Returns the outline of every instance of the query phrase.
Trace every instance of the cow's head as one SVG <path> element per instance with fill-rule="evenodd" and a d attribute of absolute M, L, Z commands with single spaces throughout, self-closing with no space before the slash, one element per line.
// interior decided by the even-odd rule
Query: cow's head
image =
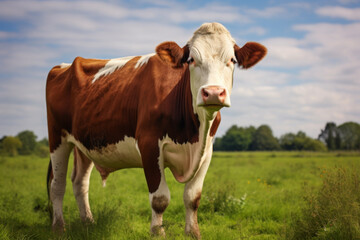
<path fill-rule="evenodd" d="M 219 110 L 223 107 L 230 107 L 230 96 L 233 83 L 233 73 L 236 64 L 245 69 L 252 67 L 266 55 L 266 48 L 259 43 L 251 42 L 247 43 L 242 47 L 237 46 L 227 29 L 222 25 L 218 23 L 206 23 L 194 32 L 194 36 L 190 39 L 185 47 L 181 48 L 174 42 L 166 42 L 159 45 L 156 50 L 157 54 L 164 60 L 176 66 L 181 66 L 186 63 L 189 65 L 191 90 L 193 98 L 193 108 L 197 112 L 202 109 L 209 113 L 213 113 Z"/>

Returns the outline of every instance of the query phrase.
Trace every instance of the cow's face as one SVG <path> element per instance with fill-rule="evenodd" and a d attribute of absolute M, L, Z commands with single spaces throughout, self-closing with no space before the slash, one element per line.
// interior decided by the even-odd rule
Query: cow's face
<path fill-rule="evenodd" d="M 219 24 L 205 24 L 197 30 L 192 38 L 188 43 L 189 49 L 189 59 L 188 59 L 190 74 L 191 89 L 195 107 L 202 107 L 209 110 L 218 110 L 223 107 L 230 107 L 230 97 L 233 81 L 233 73 L 236 61 L 234 49 L 235 42 L 234 41 L 226 29 Z"/>
<path fill-rule="evenodd" d="M 205 23 L 197 30 L 184 48 L 180 48 L 175 42 L 167 42 L 159 45 L 156 50 L 159 56 L 163 59 L 172 63 L 176 66 L 180 66 L 187 61 L 190 73 L 190 83 L 194 109 L 197 113 L 202 110 L 213 113 L 224 107 L 230 107 L 230 98 L 233 82 L 233 73 L 236 64 L 246 69 L 253 66 L 265 56 L 266 52 L 266 48 L 260 44 L 252 42 L 245 44 L 242 48 L 238 47 L 228 31 L 225 27 L 218 23 Z"/>

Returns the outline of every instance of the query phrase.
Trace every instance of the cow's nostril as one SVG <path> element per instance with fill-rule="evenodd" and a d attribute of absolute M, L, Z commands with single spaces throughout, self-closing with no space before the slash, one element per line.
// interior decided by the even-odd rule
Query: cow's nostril
<path fill-rule="evenodd" d="M 226 96 L 226 92 L 225 89 L 218 95 L 221 97 L 225 97 Z"/>
<path fill-rule="evenodd" d="M 202 89 L 202 93 L 204 97 L 209 97 L 209 93 L 204 89 Z"/>

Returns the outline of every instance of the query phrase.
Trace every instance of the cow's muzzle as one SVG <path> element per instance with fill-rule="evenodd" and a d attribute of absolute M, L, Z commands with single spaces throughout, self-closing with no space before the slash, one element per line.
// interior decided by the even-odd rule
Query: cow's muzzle
<path fill-rule="evenodd" d="M 227 107 L 231 106 L 227 102 L 227 92 L 225 88 L 218 86 L 208 86 L 201 89 L 201 96 L 202 102 L 198 105 L 201 106 L 206 107 L 219 108 L 219 109 L 225 106 Z"/>

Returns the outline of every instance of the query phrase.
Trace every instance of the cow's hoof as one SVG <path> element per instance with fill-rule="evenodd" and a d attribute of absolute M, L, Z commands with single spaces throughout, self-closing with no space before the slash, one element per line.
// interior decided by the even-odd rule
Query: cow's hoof
<path fill-rule="evenodd" d="M 194 239 L 201 239 L 201 237 L 199 229 L 195 229 L 197 230 L 187 231 L 185 231 L 185 234 L 190 237 Z"/>
<path fill-rule="evenodd" d="M 52 225 L 52 231 L 56 234 L 60 235 L 62 234 L 66 231 L 64 222 L 60 221 L 57 222 Z"/>
<path fill-rule="evenodd" d="M 92 215 L 87 215 L 89 216 L 81 217 L 81 219 L 82 223 L 86 225 L 90 225 L 95 223 L 94 219 L 93 219 Z"/>
<path fill-rule="evenodd" d="M 82 220 L 82 224 L 86 226 L 90 226 L 94 224 L 95 222 L 92 218 L 90 219 L 89 217 L 88 219 Z"/>
<path fill-rule="evenodd" d="M 164 226 L 153 226 L 151 229 L 151 234 L 154 236 L 160 236 L 165 237 L 166 233 L 165 235 L 165 231 L 163 227 Z"/>

